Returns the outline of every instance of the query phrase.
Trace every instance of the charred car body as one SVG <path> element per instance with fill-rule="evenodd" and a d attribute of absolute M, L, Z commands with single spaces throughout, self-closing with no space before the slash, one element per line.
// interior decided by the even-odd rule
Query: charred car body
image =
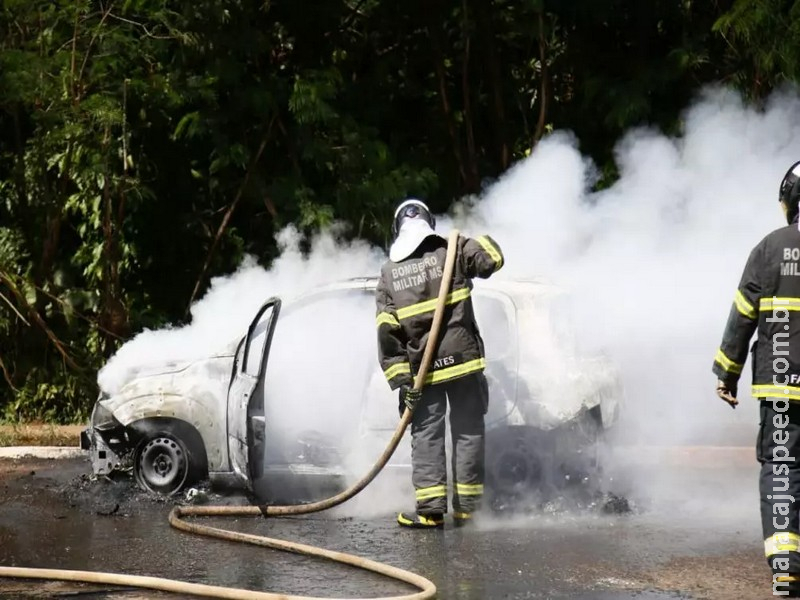
<path fill-rule="evenodd" d="M 174 494 L 206 476 L 213 484 L 255 491 L 273 501 L 297 501 L 333 491 L 358 476 L 376 458 L 397 424 L 396 399 L 378 366 L 374 324 L 374 294 L 377 278 L 358 278 L 320 287 L 285 304 L 272 297 L 257 311 L 245 335 L 212 356 L 190 362 L 155 365 L 140 370 L 112 395 L 102 394 L 94 407 L 90 427 L 81 434 L 81 446 L 90 452 L 93 471 L 97 476 L 131 468 L 140 487 L 161 494 Z M 487 491 L 497 499 L 555 486 L 570 474 L 594 473 L 599 467 L 598 449 L 604 433 L 615 423 L 623 394 L 615 366 L 602 354 L 580 356 L 568 313 L 559 309 L 565 293 L 542 281 L 477 281 L 473 293 L 477 318 L 486 347 L 491 399 L 487 418 Z M 410 469 L 409 444 L 401 445 L 386 469 Z"/>

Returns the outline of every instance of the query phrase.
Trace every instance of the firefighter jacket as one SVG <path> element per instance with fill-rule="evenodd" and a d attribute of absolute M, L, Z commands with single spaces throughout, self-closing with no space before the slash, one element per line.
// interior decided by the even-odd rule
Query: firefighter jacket
<path fill-rule="evenodd" d="M 409 257 L 399 262 L 387 261 L 382 268 L 376 292 L 379 361 L 392 390 L 404 385 L 413 385 L 413 377 L 419 370 L 432 322 L 446 259 L 447 241 L 439 236 L 428 236 Z M 451 288 L 447 298 L 440 333 L 440 342 L 426 378 L 426 384 L 436 384 L 484 370 L 485 364 L 484 345 L 475 319 L 471 297 L 472 279 L 476 277 L 487 278 L 502 267 L 504 260 L 499 246 L 487 235 L 473 239 L 459 235 Z"/>
<path fill-rule="evenodd" d="M 753 333 L 757 331 L 756 340 L 752 347 L 752 396 L 756 398 L 779 398 L 800 401 L 800 311 L 800 233 L 796 218 L 793 224 L 771 232 L 752 250 L 735 294 L 721 345 L 714 360 L 713 371 L 719 379 L 727 383 L 738 381 L 748 354 L 748 346 Z"/>

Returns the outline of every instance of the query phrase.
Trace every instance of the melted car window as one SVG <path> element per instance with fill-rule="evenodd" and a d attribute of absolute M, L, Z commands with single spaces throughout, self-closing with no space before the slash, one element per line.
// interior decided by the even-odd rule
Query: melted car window
<path fill-rule="evenodd" d="M 250 338 L 247 350 L 246 363 L 243 370 L 248 374 L 254 376 L 258 376 L 260 372 L 264 350 L 264 345 L 266 341 L 268 328 L 274 311 L 274 307 L 270 306 L 261 314 Z"/>
<path fill-rule="evenodd" d="M 580 313 L 573 297 L 567 293 L 561 292 L 545 297 L 539 297 L 535 303 L 534 312 L 540 316 L 545 327 L 549 330 L 549 334 L 563 352 L 573 354 L 577 352 L 577 322 L 584 315 Z M 590 315 L 590 318 L 596 318 L 596 315 Z"/>
<path fill-rule="evenodd" d="M 491 360 L 500 358 L 512 353 L 512 332 L 506 305 L 503 301 L 495 297 L 479 293 L 473 293 L 473 299 L 477 321 L 481 336 L 484 340 L 487 358 Z"/>

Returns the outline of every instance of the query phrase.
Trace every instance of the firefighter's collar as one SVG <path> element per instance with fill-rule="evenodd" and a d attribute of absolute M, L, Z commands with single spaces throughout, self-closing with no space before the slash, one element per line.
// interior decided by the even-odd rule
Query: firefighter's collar
<path fill-rule="evenodd" d="M 425 220 L 421 219 L 410 219 L 403 223 L 397 238 L 390 248 L 389 257 L 392 262 L 399 262 L 405 259 L 413 253 L 420 245 L 424 240 L 431 236 L 438 236 L 435 232 Z"/>

